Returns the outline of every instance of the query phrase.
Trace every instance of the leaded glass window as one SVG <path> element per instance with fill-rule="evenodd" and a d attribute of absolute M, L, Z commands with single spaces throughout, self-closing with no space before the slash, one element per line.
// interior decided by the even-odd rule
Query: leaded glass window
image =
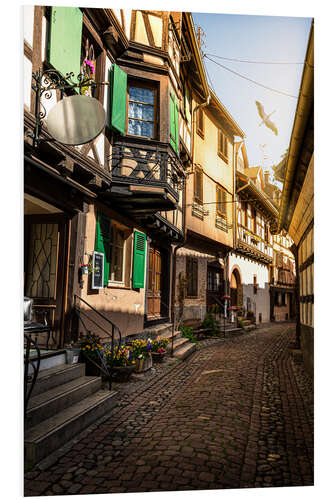
<path fill-rule="evenodd" d="M 154 126 L 155 122 L 155 90 L 156 89 L 136 86 L 129 86 L 128 120 L 128 127 L 127 134 L 132 135 L 141 136 L 149 138 L 153 138 L 155 134 Z"/>

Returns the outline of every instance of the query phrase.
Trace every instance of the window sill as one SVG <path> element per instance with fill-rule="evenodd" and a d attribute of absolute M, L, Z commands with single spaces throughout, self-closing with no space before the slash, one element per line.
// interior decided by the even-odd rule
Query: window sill
<path fill-rule="evenodd" d="M 130 290 L 131 288 L 124 283 L 120 282 L 115 282 L 109 281 L 107 287 L 107 288 L 118 289 L 123 289 Z"/>

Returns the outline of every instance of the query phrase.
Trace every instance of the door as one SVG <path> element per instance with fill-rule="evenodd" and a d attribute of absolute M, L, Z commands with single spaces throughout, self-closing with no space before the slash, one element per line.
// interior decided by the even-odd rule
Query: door
<path fill-rule="evenodd" d="M 51 325 L 51 337 L 49 345 L 54 348 L 62 347 L 63 340 L 65 295 L 67 280 L 68 265 L 67 265 L 69 221 L 64 215 L 25 215 L 25 266 L 24 295 L 34 299 L 34 309 L 36 321 L 42 321 L 45 313 L 49 325 Z M 38 338 L 38 342 L 42 347 L 46 340 L 41 333 Z"/>
<path fill-rule="evenodd" d="M 156 247 L 150 246 L 149 252 L 148 275 L 147 303 L 147 315 L 148 319 L 152 319 L 161 317 L 162 303 L 161 297 L 162 291 L 162 257 L 161 253 Z"/>

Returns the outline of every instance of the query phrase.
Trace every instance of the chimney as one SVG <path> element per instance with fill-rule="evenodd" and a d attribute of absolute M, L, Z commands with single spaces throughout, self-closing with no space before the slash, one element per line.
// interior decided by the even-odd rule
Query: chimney
<path fill-rule="evenodd" d="M 267 171 L 264 171 L 264 185 L 267 186 L 269 184 L 270 180 L 270 174 L 269 170 L 265 170 Z"/>

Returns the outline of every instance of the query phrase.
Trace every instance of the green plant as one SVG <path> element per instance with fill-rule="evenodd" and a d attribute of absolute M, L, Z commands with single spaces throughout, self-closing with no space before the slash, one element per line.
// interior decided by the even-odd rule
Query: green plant
<path fill-rule="evenodd" d="M 219 332 L 219 323 L 216 319 L 213 313 L 211 311 L 207 313 L 202 323 L 202 328 L 208 329 L 211 330 L 211 331 L 213 335 L 217 335 Z"/>
<path fill-rule="evenodd" d="M 179 328 L 181 332 L 182 336 L 182 337 L 187 338 L 193 343 L 197 343 L 197 340 L 193 332 L 193 328 L 182 324 Z"/>
<path fill-rule="evenodd" d="M 244 318 L 237 318 L 237 326 L 241 328 L 244 328 L 243 319 Z"/>

